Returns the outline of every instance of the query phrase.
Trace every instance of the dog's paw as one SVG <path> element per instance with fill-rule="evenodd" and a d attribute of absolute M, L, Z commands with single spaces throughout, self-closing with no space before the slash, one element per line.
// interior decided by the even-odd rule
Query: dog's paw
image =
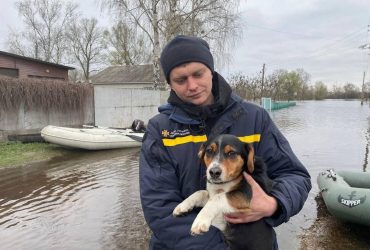
<path fill-rule="evenodd" d="M 208 232 L 211 224 L 211 222 L 207 220 L 204 220 L 196 218 L 196 219 L 193 223 L 191 229 L 191 235 L 195 236 L 196 235 L 200 235 L 206 232 Z"/>
<path fill-rule="evenodd" d="M 187 205 L 183 202 L 176 206 L 176 207 L 173 211 L 173 216 L 178 217 L 176 216 L 180 216 L 190 211 L 192 207 L 186 206 Z"/>

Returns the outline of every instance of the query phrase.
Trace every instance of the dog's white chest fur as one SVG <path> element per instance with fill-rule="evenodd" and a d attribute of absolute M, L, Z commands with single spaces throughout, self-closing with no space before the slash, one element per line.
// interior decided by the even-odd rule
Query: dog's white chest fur
<path fill-rule="evenodd" d="M 201 190 L 196 192 L 190 196 L 181 203 L 174 209 L 173 214 L 174 216 L 178 216 L 185 213 L 191 211 L 195 207 L 204 207 L 199 213 L 193 223 L 191 229 L 191 234 L 196 235 L 201 234 L 208 231 L 210 226 L 212 225 L 216 227 L 222 231 L 226 229 L 226 222 L 224 218 L 224 214 L 234 212 L 237 210 L 234 207 L 230 206 L 226 196 L 226 192 L 230 189 L 233 183 L 227 183 L 222 185 L 212 184 L 207 183 L 207 190 Z"/>

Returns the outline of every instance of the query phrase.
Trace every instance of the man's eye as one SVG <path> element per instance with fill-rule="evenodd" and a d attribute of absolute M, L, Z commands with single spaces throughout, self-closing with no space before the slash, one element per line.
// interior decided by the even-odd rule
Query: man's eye
<path fill-rule="evenodd" d="M 178 84 L 183 84 L 185 81 L 185 79 L 181 78 L 177 79 L 174 79 L 174 82 Z"/>

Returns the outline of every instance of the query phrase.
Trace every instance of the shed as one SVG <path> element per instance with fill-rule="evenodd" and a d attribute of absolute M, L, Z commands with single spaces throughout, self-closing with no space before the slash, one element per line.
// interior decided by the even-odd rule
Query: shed
<path fill-rule="evenodd" d="M 153 64 L 147 64 L 145 65 L 111 66 L 103 70 L 90 78 L 90 79 L 94 85 L 98 85 L 106 87 L 132 88 L 136 88 L 140 89 L 147 88 L 153 88 Z M 163 75 L 161 73 L 161 82 L 165 82 Z"/>
<path fill-rule="evenodd" d="M 68 71 L 75 68 L 59 64 L 48 62 L 33 58 L 19 55 L 3 51 L 0 51 L 0 77 L 3 76 L 23 79 L 26 78 L 35 78 L 48 79 L 68 81 Z"/>
<path fill-rule="evenodd" d="M 158 106 L 166 102 L 169 94 L 169 90 L 161 91 L 153 89 L 153 64 L 148 65 L 113 66 L 107 68 L 90 78 L 94 86 L 95 120 L 95 125 L 107 127 L 129 127 L 134 119 L 139 119 L 147 123 L 151 117 L 158 113 Z M 162 74 L 162 82 L 165 82 Z"/>

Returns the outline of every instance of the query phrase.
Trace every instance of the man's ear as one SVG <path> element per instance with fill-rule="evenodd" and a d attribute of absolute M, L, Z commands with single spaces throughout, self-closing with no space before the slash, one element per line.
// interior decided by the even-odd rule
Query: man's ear
<path fill-rule="evenodd" d="M 247 143 L 246 145 L 245 143 L 245 150 L 247 154 L 247 164 L 246 162 L 248 172 L 251 174 L 254 172 L 254 148 L 252 144 Z"/>

